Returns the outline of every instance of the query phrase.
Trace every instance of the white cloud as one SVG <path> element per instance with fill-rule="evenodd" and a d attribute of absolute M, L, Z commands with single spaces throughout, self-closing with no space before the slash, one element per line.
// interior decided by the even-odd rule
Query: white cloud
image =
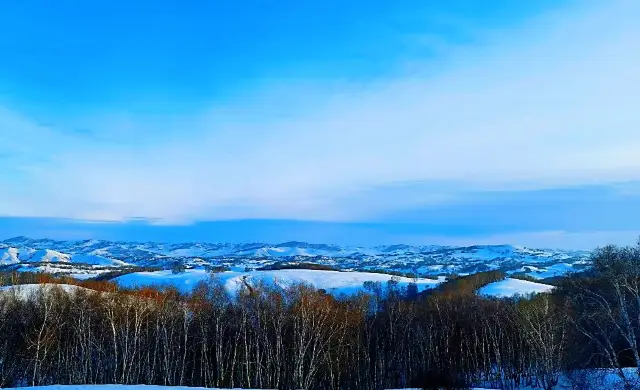
<path fill-rule="evenodd" d="M 305 218 L 334 220 L 358 218 L 396 207 L 447 200 L 457 188 L 384 197 L 377 190 L 400 183 L 455 183 L 461 188 L 519 189 L 600 183 L 640 179 L 640 73 L 640 2 L 622 0 L 550 14 L 521 28 L 484 34 L 484 46 L 451 48 L 436 62 L 424 62 L 422 69 L 412 60 L 411 73 L 362 85 L 276 82 L 246 101 L 238 100 L 191 117 L 167 115 L 153 120 L 117 115 L 116 119 L 100 118 L 89 124 L 92 129 L 109 130 L 118 136 L 142 131 L 147 137 L 98 139 L 65 133 L 40 126 L 5 110 L 0 110 L 0 140 L 12 158 L 0 179 L 7 182 L 0 198 L 0 215 L 29 215 L 103 219 L 138 217 L 170 219 L 254 217 Z"/>

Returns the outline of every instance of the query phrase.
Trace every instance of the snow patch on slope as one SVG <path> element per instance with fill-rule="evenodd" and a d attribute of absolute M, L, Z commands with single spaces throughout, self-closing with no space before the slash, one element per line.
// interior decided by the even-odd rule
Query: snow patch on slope
<path fill-rule="evenodd" d="M 15 285 L 0 287 L 0 294 L 8 294 L 16 296 L 23 299 L 27 299 L 43 290 L 50 290 L 58 288 L 67 293 L 74 294 L 79 291 L 94 292 L 96 291 L 79 286 L 64 284 L 55 284 L 46 283 L 42 284 L 29 284 Z"/>
<path fill-rule="evenodd" d="M 111 384 L 107 385 L 59 385 L 45 386 L 23 387 L 25 388 L 17 387 L 14 389 L 37 390 L 222 390 L 222 389 L 198 387 L 174 386 L 143 385 L 116 385 Z M 251 389 L 254 390 L 262 390 L 260 389 Z M 238 388 L 237 390 L 244 390 Z M 233 389 L 225 389 L 229 390 Z"/>
<path fill-rule="evenodd" d="M 154 286 L 158 287 L 165 286 L 170 286 L 178 288 L 181 292 L 189 292 L 201 281 L 208 280 L 210 273 L 202 269 L 188 270 L 184 272 L 175 274 L 169 270 L 149 272 L 140 272 L 132 273 L 118 277 L 113 280 L 120 285 L 128 288 Z"/>
<path fill-rule="evenodd" d="M 523 280 L 510 278 L 507 278 L 501 281 L 491 283 L 479 289 L 478 294 L 482 296 L 489 297 L 505 298 L 509 297 L 524 296 L 532 294 L 543 293 L 550 292 L 554 287 L 550 285 Z"/>
<path fill-rule="evenodd" d="M 572 273 L 576 272 L 577 270 L 572 264 L 564 263 L 558 263 L 545 267 L 539 268 L 532 266 L 524 266 L 521 270 L 526 273 L 530 276 L 537 279 L 543 279 L 555 277 L 565 276 Z"/>
<path fill-rule="evenodd" d="M 4 265 L 15 264 L 20 262 L 18 255 L 18 251 L 16 248 L 8 247 L 9 248 L 4 248 L 0 249 L 0 265 Z"/>
<path fill-rule="evenodd" d="M 126 262 L 97 255 L 89 254 L 77 254 L 71 256 L 71 261 L 74 263 L 78 263 L 94 265 L 107 266 L 123 266 L 128 265 Z"/>
<path fill-rule="evenodd" d="M 61 262 L 67 263 L 70 262 L 71 256 L 54 250 L 46 249 L 37 250 L 31 249 L 25 250 L 19 250 L 19 260 L 25 262 L 42 262 L 46 263 Z"/>
<path fill-rule="evenodd" d="M 366 282 L 373 282 L 388 283 L 392 278 L 397 281 L 399 287 L 403 288 L 415 280 L 405 277 L 396 277 L 386 274 L 359 272 L 349 272 L 314 270 L 303 270 L 291 270 L 259 271 L 248 273 L 240 273 L 228 279 L 225 284 L 226 288 L 231 291 L 236 290 L 243 284 L 242 278 L 246 277 L 249 284 L 260 282 L 271 284 L 285 288 L 295 284 L 306 284 L 318 289 L 323 289 L 332 294 L 341 294 L 352 295 L 365 290 L 363 284 Z M 425 279 L 421 278 L 414 281 L 420 291 L 432 288 L 441 283 L 445 279 Z"/>

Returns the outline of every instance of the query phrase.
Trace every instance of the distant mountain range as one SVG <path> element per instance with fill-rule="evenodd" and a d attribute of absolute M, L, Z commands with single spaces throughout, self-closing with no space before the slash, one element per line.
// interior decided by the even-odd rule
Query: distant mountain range
<path fill-rule="evenodd" d="M 501 270 L 511 273 L 522 273 L 541 279 L 581 270 L 589 265 L 589 252 L 565 250 L 535 249 L 505 245 L 447 246 L 430 245 L 422 246 L 400 245 L 386 245 L 370 247 L 356 247 L 300 242 L 289 242 L 277 244 L 259 243 L 182 243 L 178 244 L 122 242 L 100 240 L 62 241 L 16 237 L 0 242 L 0 268 L 75 274 L 81 273 L 88 277 L 110 269 L 135 266 L 168 268 L 177 262 L 193 269 L 206 266 L 247 267 L 256 268 L 280 262 L 309 262 L 327 265 L 344 270 L 370 270 L 412 273 L 425 276 L 446 275 L 454 273 L 466 274 L 489 270 Z"/>

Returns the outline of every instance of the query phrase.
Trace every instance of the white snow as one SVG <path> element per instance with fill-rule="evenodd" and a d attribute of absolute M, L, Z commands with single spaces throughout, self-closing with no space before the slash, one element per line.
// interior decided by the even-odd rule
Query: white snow
<path fill-rule="evenodd" d="M 352 295 L 364 290 L 363 283 L 368 281 L 386 283 L 392 279 L 392 275 L 375 273 L 359 272 L 348 272 L 313 270 L 307 270 L 303 269 L 297 270 L 290 269 L 288 270 L 264 271 L 257 271 L 249 273 L 240 273 L 227 279 L 225 283 L 226 288 L 230 291 L 237 290 L 242 284 L 242 278 L 246 276 L 250 284 L 260 281 L 273 284 L 284 287 L 301 283 L 310 285 L 318 289 L 323 289 L 332 294 L 343 294 Z M 420 291 L 433 287 L 442 282 L 444 280 L 428 279 L 416 279 L 415 281 Z M 399 287 L 405 287 L 414 280 L 413 279 L 402 277 L 396 277 Z M 227 275 L 220 275 L 223 278 Z"/>
<path fill-rule="evenodd" d="M 584 265 L 586 261 L 578 261 L 573 264 L 565 263 L 559 263 L 544 267 L 540 267 L 529 265 L 522 266 L 521 268 L 514 270 L 508 271 L 507 274 L 524 273 L 534 278 L 539 280 L 548 278 L 566 276 L 579 270 L 573 266 L 576 265 Z"/>
<path fill-rule="evenodd" d="M 546 267 L 529 265 L 522 266 L 521 268 L 514 270 L 508 271 L 507 274 L 522 273 L 526 274 L 538 280 L 554 277 L 566 276 L 579 270 L 573 266 L 576 265 L 584 265 L 586 261 L 578 261 L 572 264 L 566 263 L 558 263 Z"/>
<path fill-rule="evenodd" d="M 559 263 L 547 267 L 543 270 L 539 270 L 538 272 L 533 272 L 528 275 L 538 279 L 543 279 L 552 277 L 563 276 L 575 272 L 575 268 L 571 264 L 565 263 Z"/>
<path fill-rule="evenodd" d="M 209 279 L 209 273 L 201 268 L 194 270 L 187 270 L 184 272 L 175 274 L 168 270 L 149 272 L 140 272 L 132 273 L 115 278 L 114 281 L 124 287 L 168 286 L 174 286 L 183 292 L 187 292 L 194 288 L 197 283 Z"/>
<path fill-rule="evenodd" d="M 6 286 L 0 287 L 0 294 L 6 294 L 15 295 L 21 298 L 26 299 L 44 289 L 52 289 L 59 288 L 63 291 L 67 293 L 75 293 L 79 291 L 96 292 L 93 290 L 73 285 L 61 284 L 53 284 L 45 283 L 43 284 L 27 284 Z"/>
<path fill-rule="evenodd" d="M 277 247 L 279 246 L 269 246 L 255 249 L 250 249 L 234 252 L 234 255 L 257 257 L 271 257 L 273 258 L 299 256 L 310 257 L 322 256 L 333 257 L 347 256 L 356 253 L 356 250 L 349 248 L 341 248 L 338 250 L 329 250 L 309 248 L 305 247 L 287 246 Z"/>
<path fill-rule="evenodd" d="M 76 269 L 72 272 L 67 275 L 75 279 L 81 280 L 85 280 L 89 279 L 94 278 L 102 274 L 110 272 L 111 271 L 107 269 L 101 270 L 97 269 L 85 270 Z"/>
<path fill-rule="evenodd" d="M 29 264 L 22 264 L 20 268 L 17 269 L 18 272 L 38 272 L 52 274 L 62 274 L 73 277 L 77 279 L 89 279 L 111 271 L 114 268 L 102 268 L 103 266 L 96 265 L 87 267 L 77 267 L 67 263 L 44 263 L 36 266 Z"/>
<path fill-rule="evenodd" d="M 20 261 L 18 257 L 18 251 L 16 248 L 8 247 L 9 248 L 4 248 L 0 249 L 0 265 L 5 265 L 19 263 Z"/>
<path fill-rule="evenodd" d="M 243 278 L 251 285 L 261 282 L 282 287 L 300 283 L 307 284 L 319 289 L 324 289 L 331 294 L 354 294 L 360 291 L 364 291 L 363 283 L 367 281 L 386 283 L 392 279 L 392 275 L 363 272 L 349 272 L 296 269 L 286 270 L 242 272 L 231 271 L 216 273 L 215 277 L 219 279 L 230 293 L 236 292 L 243 283 Z M 125 275 L 114 279 L 119 284 L 126 287 L 157 285 L 172 285 L 185 292 L 190 291 L 198 282 L 209 278 L 210 274 L 204 270 L 198 269 L 194 270 L 187 270 L 183 273 L 174 274 L 170 271 L 142 272 Z M 416 279 L 415 281 L 420 291 L 433 287 L 444 281 L 444 277 L 437 279 Z M 401 277 L 395 277 L 400 287 L 406 287 L 413 279 Z"/>
<path fill-rule="evenodd" d="M 524 296 L 532 294 L 550 292 L 554 286 L 524 280 L 509 278 L 507 278 L 501 281 L 491 283 L 479 289 L 478 294 L 482 296 L 503 298 L 507 297 Z"/>
<path fill-rule="evenodd" d="M 65 263 L 70 261 L 71 256 L 57 251 L 47 249 L 43 250 L 37 250 L 30 249 L 26 250 L 18 250 L 19 254 L 19 260 L 25 262 L 44 262 L 48 263 L 57 262 L 65 262 Z"/>
<path fill-rule="evenodd" d="M 623 388 L 623 382 L 617 372 L 611 369 L 592 369 L 588 370 L 577 370 L 572 373 L 573 380 L 565 374 L 560 374 L 559 383 L 552 389 L 557 390 L 582 389 L 591 389 L 614 390 Z M 630 383 L 632 389 L 636 389 L 640 388 L 640 379 L 638 372 L 635 368 L 623 368 L 623 374 Z M 536 387 L 521 387 L 516 390 L 543 390 L 542 388 Z M 483 387 L 479 387 L 472 390 L 492 390 L 495 388 Z"/>
<path fill-rule="evenodd" d="M 471 273 L 491 269 L 501 269 L 508 273 L 523 272 L 540 279 L 584 270 L 589 264 L 587 252 L 523 248 L 506 245 L 454 247 L 430 245 L 426 246 L 393 245 L 369 247 L 358 247 L 292 242 L 276 244 L 258 243 L 247 243 L 241 244 L 196 242 L 176 244 L 121 242 L 91 240 L 85 241 L 59 241 L 19 237 L 0 242 L 0 265 L 21 267 L 27 270 L 35 263 L 44 262 L 51 266 L 58 265 L 68 268 L 58 267 L 55 272 L 66 274 L 85 274 L 86 264 L 114 268 L 130 264 L 168 268 L 170 264 L 180 261 L 191 267 L 199 267 L 207 264 L 257 268 L 280 261 L 305 261 L 334 266 L 346 270 L 386 269 L 391 271 L 416 272 L 426 275 Z"/>
<path fill-rule="evenodd" d="M 600 389 L 618 389 L 622 388 L 622 382 L 620 378 L 614 370 L 604 369 L 594 369 L 590 370 L 576 371 L 577 376 L 581 377 L 582 383 L 576 382 L 572 385 L 570 379 L 565 375 L 561 375 L 558 385 L 554 387 L 554 390 L 562 390 L 583 388 Z M 53 386 L 18 387 L 15 389 L 34 390 L 222 390 L 218 389 L 197 387 L 165 386 L 147 385 L 52 385 Z M 637 370 L 633 368 L 626 368 L 623 373 L 631 383 L 632 388 L 637 388 L 640 384 Z M 540 388 L 532 387 L 522 387 L 518 390 L 541 390 Z M 476 387 L 472 390 L 492 390 L 495 388 L 485 387 Z M 396 389 L 399 390 L 419 390 L 417 389 Z M 234 390 L 244 390 L 238 388 Z"/>
<path fill-rule="evenodd" d="M 7 247 L 5 248 L 0 248 L 0 265 L 16 264 L 21 262 L 26 263 L 79 263 L 92 265 L 109 266 L 125 266 L 130 264 L 123 261 L 110 258 L 95 254 L 84 254 L 86 253 L 71 254 L 63 253 L 59 251 L 47 249 L 40 249 Z"/>
<path fill-rule="evenodd" d="M 45 386 L 23 387 L 18 387 L 15 389 L 36 390 L 221 390 L 221 389 L 198 387 L 172 386 L 142 385 L 113 385 L 59 385 Z M 244 390 L 238 388 L 236 389 L 223 389 L 226 390 Z M 254 390 L 261 390 L 259 389 L 251 389 Z"/>
<path fill-rule="evenodd" d="M 70 256 L 73 263 L 80 263 L 93 265 L 110 266 L 123 266 L 128 265 L 126 262 L 105 257 L 97 255 L 87 254 L 78 254 Z"/>

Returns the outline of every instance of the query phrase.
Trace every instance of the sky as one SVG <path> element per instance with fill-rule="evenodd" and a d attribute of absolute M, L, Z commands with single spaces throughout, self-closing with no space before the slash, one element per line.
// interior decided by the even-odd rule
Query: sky
<path fill-rule="evenodd" d="M 64 239 L 101 238 L 142 241 L 276 241 L 299 240 L 365 245 L 382 243 L 463 244 L 489 243 L 585 249 L 609 243 L 631 244 L 640 233 L 640 110 L 640 2 L 633 0 L 543 0 L 532 2 L 500 0 L 302 1 L 80 1 L 8 0 L 0 16 L 0 239 L 18 235 Z"/>

